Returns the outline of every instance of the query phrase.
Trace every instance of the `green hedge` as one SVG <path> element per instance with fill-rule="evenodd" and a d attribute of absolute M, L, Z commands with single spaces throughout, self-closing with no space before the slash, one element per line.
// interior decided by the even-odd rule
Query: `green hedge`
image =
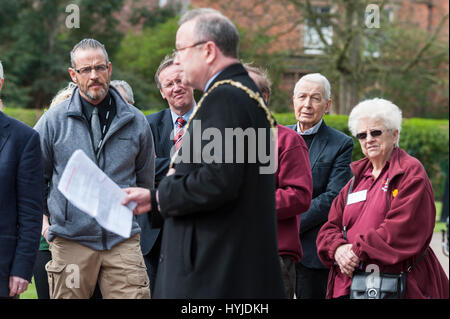
<path fill-rule="evenodd" d="M 431 181 L 435 194 L 435 199 L 440 200 L 442 199 L 445 183 L 445 175 L 447 170 L 449 157 L 449 120 L 437 120 L 413 118 L 403 119 L 399 146 L 413 156 L 419 159 L 424 166 Z M 351 136 L 348 126 L 348 115 L 326 115 L 325 120 L 328 125 Z M 279 123 L 285 125 L 296 123 L 295 117 L 293 113 L 280 113 L 274 115 Z M 363 157 L 360 145 L 357 139 L 353 137 L 355 146 L 353 151 L 352 158 L 355 162 Z"/>
<path fill-rule="evenodd" d="M 438 200 L 442 199 L 445 179 L 445 174 L 448 166 L 449 154 L 449 120 L 437 120 L 413 118 L 403 119 L 402 131 L 400 137 L 400 147 L 404 149 L 410 154 L 420 160 L 424 166 L 431 180 L 435 194 L 435 198 Z M 10 116 L 20 120 L 28 125 L 33 126 L 42 114 L 42 110 L 17 109 L 13 108 L 5 108 L 4 112 Z M 326 115 L 325 120 L 328 125 L 351 136 L 347 124 L 348 116 L 344 115 Z M 297 123 L 293 113 L 278 113 L 274 116 L 280 124 L 287 125 Z M 358 140 L 354 137 L 355 146 L 353 152 L 353 160 L 361 159 L 363 156 Z M 145 115 L 155 112 L 155 110 L 144 111 Z"/>

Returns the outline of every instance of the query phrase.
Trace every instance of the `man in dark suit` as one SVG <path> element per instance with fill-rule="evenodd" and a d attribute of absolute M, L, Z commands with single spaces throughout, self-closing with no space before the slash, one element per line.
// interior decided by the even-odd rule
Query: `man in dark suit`
<path fill-rule="evenodd" d="M 351 177 L 350 165 L 353 147 L 353 140 L 345 134 L 327 126 L 322 117 L 329 112 L 332 104 L 329 81 L 319 73 L 305 75 L 296 84 L 293 97 L 294 108 L 297 124 L 288 126 L 295 130 L 304 138 L 309 150 L 309 156 L 313 181 L 313 198 L 309 210 L 301 215 L 300 240 L 302 245 L 303 255 L 302 259 L 296 266 L 297 283 L 296 288 L 296 295 L 298 299 L 325 299 L 326 289 L 329 270 L 320 261 L 317 255 L 316 238 L 321 226 L 328 220 L 328 213 L 333 200 Z"/>
<path fill-rule="evenodd" d="M 175 145 L 174 138 L 176 135 L 179 121 L 187 123 L 192 112 L 195 103 L 193 93 L 193 89 L 182 84 L 182 69 L 173 63 L 173 58 L 167 56 L 161 63 L 155 75 L 155 81 L 159 89 L 163 99 L 167 100 L 169 107 L 161 111 L 147 116 L 154 138 L 155 152 L 156 156 L 155 161 L 155 185 L 158 185 L 168 172 L 171 152 Z M 148 225 L 148 217 L 145 215 L 138 215 L 137 218 L 142 230 L 141 235 L 141 247 L 147 267 L 150 280 L 150 288 L 152 295 L 154 291 L 154 285 L 159 259 L 161 244 L 163 225 Z"/>
<path fill-rule="evenodd" d="M 164 218 L 164 230 L 154 298 L 284 298 L 280 264 L 278 258 L 276 228 L 274 168 L 268 167 L 262 157 L 254 158 L 251 150 L 254 145 L 250 137 L 243 139 L 237 134 L 228 140 L 225 133 L 231 130 L 242 131 L 255 136 L 260 148 L 274 145 L 268 130 L 275 124 L 260 95 L 254 94 L 258 89 L 238 60 L 237 54 L 239 34 L 235 26 L 219 12 L 211 9 L 197 9 L 188 12 L 181 18 L 176 38 L 176 52 L 175 63 L 183 68 L 183 83 L 205 92 L 195 109 L 180 148 L 181 156 L 175 159 L 176 167 L 170 169 L 167 177 L 160 182 L 158 191 L 135 188 L 127 189 L 128 195 L 124 203 L 133 200 L 138 203 L 135 214 L 150 211 L 149 218 L 159 214 Z M 242 141 L 235 146 L 242 151 L 228 153 L 229 142 Z M 274 158 L 276 152 L 270 152 L 270 159 Z"/>
<path fill-rule="evenodd" d="M 39 245 L 42 223 L 44 180 L 42 158 L 38 133 L 26 125 L 5 115 L 1 110 L 0 113 L 0 299 L 5 298 L 16 297 L 26 291 L 31 280 L 33 267 Z M 4 81 L 2 65 L 0 61 L 0 92 Z"/>

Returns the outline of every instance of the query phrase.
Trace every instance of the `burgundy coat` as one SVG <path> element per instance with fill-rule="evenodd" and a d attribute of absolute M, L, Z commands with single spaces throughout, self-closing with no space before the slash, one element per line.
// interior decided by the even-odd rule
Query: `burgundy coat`
<path fill-rule="evenodd" d="M 435 223 L 435 208 L 433 191 L 427 175 L 421 163 L 401 149 L 395 148 L 392 153 L 388 170 L 389 182 L 387 193 L 390 198 L 390 207 L 387 212 L 373 212 L 375 219 L 377 214 L 384 214 L 384 219 L 377 228 L 357 234 L 351 248 L 365 265 L 374 264 L 380 266 L 380 272 L 393 273 L 399 273 L 408 269 L 426 249 L 425 257 L 418 262 L 407 276 L 407 285 L 406 298 L 416 299 L 429 298 L 449 298 L 449 280 L 434 253 L 429 245 L 431 240 Z M 334 279 L 340 268 L 335 264 L 334 255 L 337 248 L 347 242 L 343 235 L 342 224 L 343 212 L 350 183 L 347 183 L 333 202 L 327 223 L 321 228 L 317 240 L 317 244 L 319 257 L 324 264 L 331 267 L 327 291 L 327 298 L 332 298 Z M 371 165 L 369 159 L 365 158 L 350 164 L 355 178 L 354 187 L 358 184 L 363 174 Z"/>
<path fill-rule="evenodd" d="M 300 219 L 300 214 L 308 210 L 312 197 L 312 176 L 308 154 L 308 149 L 304 140 L 298 133 L 291 129 L 278 124 L 278 167 L 275 175 L 276 185 L 276 200 L 277 222 L 278 248 L 280 256 L 288 256 L 296 262 L 300 262 L 302 255 L 302 250 L 299 237 Z"/>

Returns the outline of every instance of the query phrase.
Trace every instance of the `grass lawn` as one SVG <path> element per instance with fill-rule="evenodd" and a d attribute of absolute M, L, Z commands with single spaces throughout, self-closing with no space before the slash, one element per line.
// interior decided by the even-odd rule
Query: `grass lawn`
<path fill-rule="evenodd" d="M 440 202 L 435 202 L 436 206 L 436 222 L 434 230 L 435 233 L 438 232 L 440 233 L 441 231 L 446 229 L 446 223 L 444 222 L 440 222 L 440 220 L 442 209 L 442 203 Z"/>
<path fill-rule="evenodd" d="M 31 283 L 29 284 L 28 288 L 25 292 L 20 295 L 20 299 L 37 299 L 37 295 L 35 286 L 34 282 L 34 278 L 33 278 Z"/>
<path fill-rule="evenodd" d="M 440 218 L 442 209 L 442 205 L 441 202 L 436 202 L 436 222 L 434 232 L 439 232 L 439 234 L 443 228 L 444 230 L 446 226 L 444 222 L 439 222 Z M 33 278 L 32 281 L 27 290 L 22 295 L 21 293 L 20 299 L 37 299 L 37 295 L 35 286 Z"/>

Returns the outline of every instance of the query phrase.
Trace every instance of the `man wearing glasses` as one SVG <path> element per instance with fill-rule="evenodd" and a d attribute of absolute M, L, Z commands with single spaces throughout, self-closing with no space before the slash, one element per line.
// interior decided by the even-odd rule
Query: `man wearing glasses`
<path fill-rule="evenodd" d="M 309 158 L 312 172 L 313 184 L 313 192 L 310 208 L 300 216 L 300 238 L 303 254 L 302 260 L 296 264 L 296 298 L 301 299 L 324 299 L 325 295 L 329 270 L 320 261 L 317 254 L 316 239 L 321 226 L 328 220 L 328 213 L 333 200 L 351 177 L 350 165 L 353 147 L 353 140 L 345 134 L 326 125 L 323 119 L 324 115 L 329 112 L 332 105 L 330 83 L 323 75 L 316 73 L 303 76 L 295 85 L 293 97 L 294 110 L 297 124 L 289 126 L 300 134 L 304 138 L 309 150 Z"/>
<path fill-rule="evenodd" d="M 161 111 L 148 115 L 147 119 L 153 134 L 156 158 L 155 159 L 155 187 L 165 177 L 169 169 L 171 155 L 181 141 L 183 136 L 185 126 L 192 113 L 195 102 L 192 88 L 182 84 L 182 69 L 173 63 L 173 57 L 166 56 L 160 64 L 155 75 L 155 81 L 163 99 L 167 101 L 169 107 Z M 150 228 L 147 215 L 138 215 L 137 219 L 142 230 L 141 237 L 141 245 L 147 267 L 147 271 L 150 279 L 150 285 L 151 293 L 153 293 L 156 274 L 159 262 L 162 232 L 163 232 L 163 223 L 153 223 Z"/>
<path fill-rule="evenodd" d="M 139 188 L 126 189 L 129 195 L 124 202 L 133 200 L 139 203 L 134 214 L 148 213 L 150 220 L 158 215 L 164 218 L 164 228 L 154 298 L 283 298 L 284 293 L 277 247 L 275 207 L 275 185 L 274 172 L 264 172 L 261 158 L 251 163 L 251 152 L 248 139 L 242 147 L 244 154 L 234 153 L 232 158 L 225 159 L 225 152 L 207 152 L 210 140 L 202 140 L 198 151 L 195 146 L 196 125 L 202 124 L 200 135 L 207 136 L 209 132 L 215 132 L 225 148 L 227 141 L 225 131 L 234 129 L 249 130 L 262 135 L 264 146 L 270 143 L 269 129 L 274 125 L 273 119 L 265 106 L 258 89 L 237 57 L 239 34 L 232 22 L 216 10 L 208 9 L 198 9 L 187 12 L 181 19 L 176 37 L 176 54 L 174 63 L 183 69 L 183 84 L 205 92 L 195 108 L 180 148 L 183 157 L 186 151 L 193 156 L 187 160 L 178 163 L 159 184 L 158 191 Z M 201 153 L 201 161 L 192 158 Z M 243 163 L 235 159 L 241 155 L 244 159 Z"/>
<path fill-rule="evenodd" d="M 136 221 L 133 221 L 130 238 L 126 239 L 104 229 L 90 216 L 71 205 L 57 189 L 61 175 L 68 160 L 75 150 L 81 149 L 118 185 L 125 188 L 130 186 L 153 187 L 154 173 L 154 149 L 152 135 L 145 117 L 140 111 L 126 103 L 116 89 L 110 86 L 112 66 L 104 46 L 94 39 L 84 39 L 75 45 L 71 53 L 71 67 L 69 71 L 71 78 L 77 85 L 71 97 L 45 112 L 34 128 L 40 133 L 44 160 L 44 177 L 49 186 L 46 199 L 51 225 L 45 233 L 50 245 L 52 259 L 46 266 L 50 289 L 50 298 L 90 298 L 98 281 L 103 298 L 149 298 L 149 282 L 140 247 L 140 229 Z"/>

